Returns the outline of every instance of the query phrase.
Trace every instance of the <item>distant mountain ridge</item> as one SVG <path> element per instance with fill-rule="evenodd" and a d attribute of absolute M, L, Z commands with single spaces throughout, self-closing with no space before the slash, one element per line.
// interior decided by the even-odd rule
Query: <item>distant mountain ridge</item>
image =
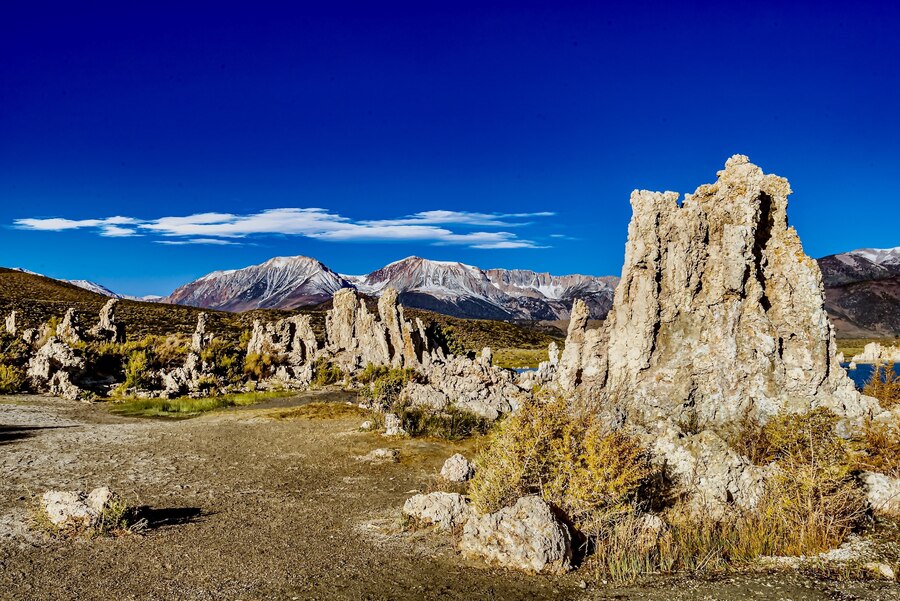
<path fill-rule="evenodd" d="M 157 295 L 148 295 L 140 297 L 136 296 L 119 294 L 98 283 L 92 281 L 81 279 L 68 280 L 64 279 L 50 278 L 62 282 L 68 283 L 78 287 L 107 297 L 147 302 L 156 302 L 164 297 Z M 43 277 L 48 277 L 33 271 L 22 268 L 12 268 L 13 271 L 17 271 L 28 274 Z"/>
<path fill-rule="evenodd" d="M 610 309 L 617 278 L 578 275 L 558 276 L 526 270 L 484 269 L 457 262 L 433 261 L 413 256 L 391 263 L 366 275 L 344 275 L 336 273 L 314 258 L 298 256 L 274 258 L 261 264 L 241 269 L 213 272 L 176 290 L 164 302 L 235 311 L 259 308 L 278 308 L 287 309 L 317 304 L 328 299 L 340 288 L 354 287 L 364 294 L 378 296 L 389 287 L 397 289 L 404 306 L 430 310 L 457 317 L 488 319 L 505 319 L 550 320 L 567 318 L 574 298 L 583 298 L 588 302 L 594 318 L 603 319 Z"/>
<path fill-rule="evenodd" d="M 826 308 L 838 333 L 843 336 L 867 337 L 885 335 L 900 336 L 900 247 L 889 249 L 863 249 L 827 256 L 818 260 L 826 290 Z"/>

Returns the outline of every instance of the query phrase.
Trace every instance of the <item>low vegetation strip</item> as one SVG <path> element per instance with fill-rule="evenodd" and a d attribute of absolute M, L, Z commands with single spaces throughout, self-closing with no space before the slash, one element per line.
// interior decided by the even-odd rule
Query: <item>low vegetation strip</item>
<path fill-rule="evenodd" d="M 268 399 L 289 396 L 296 393 L 286 391 L 252 392 L 200 398 L 152 399 L 132 399 L 120 401 L 110 401 L 109 410 L 119 415 L 133 417 L 186 418 L 195 417 L 207 412 L 234 407 L 252 405 Z"/>

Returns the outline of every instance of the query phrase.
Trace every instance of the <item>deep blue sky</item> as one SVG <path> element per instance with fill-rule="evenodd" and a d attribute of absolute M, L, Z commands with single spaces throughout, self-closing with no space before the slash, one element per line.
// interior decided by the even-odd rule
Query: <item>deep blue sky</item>
<path fill-rule="evenodd" d="M 363 273 L 407 255 L 564 273 L 618 274 L 621 264 L 632 188 L 689 191 L 713 179 L 729 155 L 743 152 L 767 171 L 788 177 L 794 190 L 789 215 L 813 257 L 865 246 L 897 247 L 900 174 L 900 11 L 888 2 L 695 3 L 419 2 L 296 2 L 280 9 L 263 2 L 165 3 L 6 3 L 0 13 L 0 265 L 24 267 L 56 277 L 93 279 L 125 294 L 163 293 L 210 270 L 245 266 L 276 255 L 311 254 L 342 273 Z M 55 231 L 14 229 L 18 219 L 100 220 L 115 216 L 130 218 Z M 323 209 L 288 213 L 301 221 L 290 228 L 305 235 L 274 235 L 283 214 L 246 218 L 274 208 Z M 211 212 L 236 215 L 211 219 L 214 229 L 185 230 L 184 222 L 154 220 Z M 522 214 L 552 212 L 556 215 L 488 217 L 471 213 Z M 159 244 L 199 239 L 234 243 Z M 408 218 L 425 211 L 453 212 Z"/>

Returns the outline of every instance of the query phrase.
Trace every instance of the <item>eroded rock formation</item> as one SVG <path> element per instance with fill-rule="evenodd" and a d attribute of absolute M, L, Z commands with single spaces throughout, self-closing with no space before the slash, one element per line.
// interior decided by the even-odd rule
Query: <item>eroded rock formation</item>
<path fill-rule="evenodd" d="M 30 385 L 33 390 L 47 393 L 72 400 L 76 400 L 84 396 L 84 392 L 75 383 L 81 376 L 85 369 L 85 361 L 71 347 L 62 340 L 56 337 L 50 337 L 30 359 L 28 365 L 27 374 Z"/>
<path fill-rule="evenodd" d="M 465 522 L 460 548 L 464 555 L 481 558 L 498 565 L 534 572 L 561 573 L 570 569 L 572 557 L 571 537 L 566 525 L 561 523 L 547 503 L 539 497 L 522 497 L 512 506 L 489 515 L 474 515 Z"/>
<path fill-rule="evenodd" d="M 13 311 L 5 318 L 5 329 L 6 333 L 14 336 L 17 332 L 17 311 Z"/>
<path fill-rule="evenodd" d="M 114 298 L 109 300 L 101 310 L 100 315 L 99 323 L 92 328 L 89 333 L 93 338 L 110 342 L 122 343 L 125 342 L 125 327 L 123 323 L 116 321 L 115 311 L 119 300 Z"/>
<path fill-rule="evenodd" d="M 872 342 L 865 345 L 863 352 L 853 357 L 851 362 L 858 363 L 872 363 L 879 364 L 900 363 L 900 347 L 892 346 L 884 346 L 877 342 Z"/>
<path fill-rule="evenodd" d="M 602 330 L 587 330 L 576 306 L 559 372 L 558 384 L 567 391 L 580 386 L 602 393 L 607 411 L 619 419 L 651 423 L 661 420 L 696 424 L 699 428 L 721 426 L 750 415 L 764 421 L 773 415 L 824 406 L 847 418 L 861 419 L 879 410 L 876 401 L 860 396 L 838 362 L 832 328 L 824 310 L 824 292 L 817 263 L 805 255 L 795 230 L 787 225 L 787 197 L 791 191 L 786 179 L 765 173 L 741 154 L 730 158 L 716 183 L 701 186 L 680 203 L 675 192 L 634 191 L 631 197 L 633 211 L 621 281 L 616 290 L 614 306 Z"/>
<path fill-rule="evenodd" d="M 83 332 L 79 322 L 78 316 L 74 308 L 69 308 L 66 312 L 62 320 L 57 327 L 57 336 L 62 340 L 68 344 L 76 344 L 83 341 Z"/>

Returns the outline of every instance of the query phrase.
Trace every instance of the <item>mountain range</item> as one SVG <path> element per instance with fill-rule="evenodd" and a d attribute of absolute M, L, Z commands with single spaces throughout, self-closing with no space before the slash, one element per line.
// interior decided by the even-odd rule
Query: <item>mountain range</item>
<path fill-rule="evenodd" d="M 239 269 L 213 272 L 180 287 L 167 297 L 130 297 L 117 294 L 103 286 L 86 280 L 61 280 L 106 296 L 151 301 L 236 312 L 267 308 L 290 309 L 317 305 L 329 300 L 335 291 L 349 286 L 365 295 L 376 297 L 389 287 L 397 289 L 405 306 L 433 311 L 456 317 L 503 320 L 565 320 L 575 297 L 586 300 L 595 319 L 603 319 L 611 307 L 618 278 L 613 276 L 554 275 L 526 270 L 485 269 L 457 262 L 436 261 L 413 256 L 391 263 L 366 275 L 348 275 L 337 273 L 313 257 L 275 257 L 261 264 Z M 900 336 L 900 247 L 891 249 L 862 249 L 827 256 L 818 260 L 826 291 L 826 308 L 840 337 Z"/>
<path fill-rule="evenodd" d="M 594 318 L 603 319 L 610 309 L 617 278 L 577 275 L 557 276 L 525 270 L 483 269 L 457 262 L 433 261 L 417 257 L 410 257 L 390 264 L 366 275 L 341 275 L 314 259 L 297 255 L 293 257 L 277 257 L 258 265 L 236 270 L 214 272 L 179 288 L 161 302 L 235 311 L 262 308 L 294 308 L 326 302 L 339 288 L 352 287 L 369 296 L 378 296 L 389 287 L 397 289 L 404 306 L 434 311 L 457 317 L 492 319 L 554 320 L 567 318 L 574 298 L 587 300 Z"/>
<path fill-rule="evenodd" d="M 838 333 L 844 337 L 900 336 L 900 247 L 891 249 L 864 249 L 827 256 L 819 260 L 826 292 L 826 308 Z"/>

